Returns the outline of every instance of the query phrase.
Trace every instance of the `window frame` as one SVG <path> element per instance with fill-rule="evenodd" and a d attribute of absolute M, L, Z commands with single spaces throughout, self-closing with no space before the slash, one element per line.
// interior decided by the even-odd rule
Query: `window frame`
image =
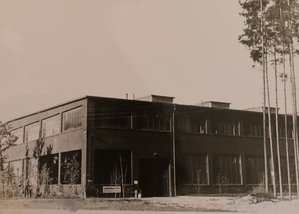
<path fill-rule="evenodd" d="M 15 141 L 15 145 L 19 145 L 23 144 L 25 140 L 24 137 L 25 133 L 23 125 L 22 127 L 17 128 L 10 131 L 10 134 L 13 136 L 18 137 L 13 134 L 13 132 L 17 130 L 21 130 L 22 131 L 21 138 L 21 142 L 19 143 L 16 142 L 18 141 L 20 139 L 18 138 L 17 141 Z"/>
<path fill-rule="evenodd" d="M 189 172 L 191 177 L 188 180 L 187 178 L 187 182 L 182 184 L 182 185 L 195 186 L 209 186 L 210 184 L 210 174 L 209 167 L 210 169 L 209 162 L 209 155 L 207 154 L 202 153 L 200 154 L 185 154 L 181 157 L 184 159 L 188 158 L 188 161 L 184 163 L 183 164 L 185 170 L 191 169 L 191 172 Z M 205 173 L 204 171 L 205 178 L 204 182 L 198 184 L 196 179 L 197 177 L 198 176 L 193 173 L 196 173 L 195 168 L 198 170 L 199 167 L 198 160 L 202 158 L 205 161 L 203 162 L 205 169 L 204 167 Z M 190 165 L 190 167 L 186 167 L 186 163 Z M 197 164 L 194 163 L 197 161 Z"/>
<path fill-rule="evenodd" d="M 226 171 L 228 169 L 227 162 L 227 160 L 224 161 L 220 159 L 223 158 L 221 159 L 233 158 L 237 158 L 236 161 L 237 166 L 239 166 L 234 170 L 237 170 L 238 174 L 233 174 L 227 175 L 228 183 L 224 185 L 230 186 L 234 186 L 238 185 L 239 186 L 244 185 L 243 179 L 243 175 L 242 166 L 243 168 L 242 162 L 242 158 L 240 154 L 214 154 L 213 157 L 213 182 L 216 186 L 217 184 L 218 175 L 224 176 L 226 175 L 219 174 L 223 171 L 222 168 L 226 167 Z M 231 177 L 232 179 L 234 175 L 236 176 L 238 175 L 237 180 L 239 182 L 232 182 Z M 218 170 L 220 166 L 220 173 L 219 171 L 217 176 L 217 168 Z M 230 165 L 229 168 L 232 169 L 234 168 Z M 218 165 L 221 161 L 222 165 Z M 226 172 L 229 173 L 229 172 L 230 171 Z M 225 161 L 225 165 L 224 163 Z"/>
<path fill-rule="evenodd" d="M 77 106 L 66 110 L 62 112 L 61 113 L 61 126 L 60 131 L 61 133 L 65 133 L 73 131 L 80 129 L 82 129 L 84 124 L 84 113 L 83 109 L 84 110 L 82 105 L 78 106 Z M 65 120 L 64 116 L 69 112 L 76 110 L 80 110 L 79 109 L 82 111 L 81 124 L 79 127 L 69 128 L 65 130 L 64 128 L 65 124 Z"/>
<path fill-rule="evenodd" d="M 136 130 L 142 131 L 146 131 L 163 132 L 172 132 L 172 118 L 171 114 L 163 112 L 149 112 L 145 114 L 137 114 L 136 117 Z M 159 125 L 161 128 L 161 119 L 160 121 L 155 121 L 152 116 L 156 116 L 156 118 L 161 118 L 161 116 L 163 116 L 167 119 L 164 122 L 169 125 L 168 126 L 167 129 L 163 129 L 153 128 L 155 126 L 157 126 L 158 123 L 156 122 L 159 122 L 160 125 Z M 144 127 L 144 125 L 141 126 L 140 124 L 140 120 L 144 120 L 146 119 L 147 121 L 147 125 L 148 127 Z M 149 128 L 149 126 L 153 126 L 153 127 Z"/>
<path fill-rule="evenodd" d="M 40 120 L 33 122 L 24 126 L 24 143 L 34 142 L 35 141 L 39 139 L 40 139 L 41 135 L 40 137 L 41 132 L 40 134 L 41 130 L 41 124 Z M 31 140 L 27 140 L 28 136 L 26 139 L 26 128 L 33 125 L 34 124 L 38 124 L 38 135 L 37 139 Z"/>
<path fill-rule="evenodd" d="M 62 129 L 62 118 L 60 113 L 57 113 L 57 114 L 47 117 L 41 120 L 41 137 L 43 138 L 47 138 L 52 136 L 59 135 L 61 133 Z M 58 116 L 58 133 L 47 135 L 49 136 L 44 136 L 43 126 L 43 122 L 48 120 L 49 119 L 56 117 Z"/>

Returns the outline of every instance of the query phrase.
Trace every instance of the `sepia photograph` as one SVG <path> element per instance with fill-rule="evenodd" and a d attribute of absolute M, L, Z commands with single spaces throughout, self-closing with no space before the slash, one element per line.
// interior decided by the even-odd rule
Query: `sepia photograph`
<path fill-rule="evenodd" d="M 299 191 L 298 94 L 296 88 L 299 82 L 299 0 L 0 0 L 0 214 L 63 214 L 67 213 L 90 214 L 121 214 L 236 213 L 299 213 Z"/>

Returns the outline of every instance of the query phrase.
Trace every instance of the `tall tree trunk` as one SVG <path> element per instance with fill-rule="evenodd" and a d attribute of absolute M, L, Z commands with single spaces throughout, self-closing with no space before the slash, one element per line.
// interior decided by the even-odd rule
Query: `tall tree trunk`
<path fill-rule="evenodd" d="M 289 16 L 288 23 L 288 27 L 290 35 L 289 50 L 289 54 L 290 74 L 290 80 L 291 86 L 292 102 L 293 112 L 292 116 L 293 122 L 293 138 L 295 161 L 296 183 L 297 191 L 297 197 L 299 197 L 299 186 L 298 163 L 298 132 L 297 117 L 297 113 L 296 94 L 296 84 L 295 80 L 294 63 L 293 53 L 292 34 L 292 29 L 290 17 L 291 17 L 291 9 L 290 0 L 287 1 L 288 5 L 288 10 Z"/>
<path fill-rule="evenodd" d="M 269 184 L 268 177 L 268 169 L 267 146 L 266 127 L 266 81 L 265 74 L 266 70 L 265 61 L 265 53 L 264 42 L 263 23 L 263 5 L 262 0 L 260 0 L 260 8 L 262 16 L 261 17 L 261 21 L 262 45 L 262 58 L 263 76 L 263 119 L 263 133 L 264 159 L 264 171 L 265 187 L 265 191 L 268 195 L 269 191 L 269 187 L 268 189 Z"/>
<path fill-rule="evenodd" d="M 286 156 L 287 168 L 287 172 L 288 192 L 289 197 L 290 201 L 292 199 L 291 180 L 290 166 L 289 153 L 289 149 L 288 132 L 288 128 L 287 109 L 287 95 L 286 84 L 287 80 L 286 67 L 285 48 L 285 46 L 283 42 L 282 44 L 282 52 L 283 66 L 283 70 L 282 79 L 283 83 L 284 103 L 284 122 L 285 142 Z M 285 30 L 285 23 L 283 19 L 282 14 L 283 14 L 281 6 L 280 7 L 280 24 L 283 30 Z M 285 37 L 283 34 L 282 39 L 282 41 L 285 41 Z"/>
<path fill-rule="evenodd" d="M 283 198 L 282 182 L 281 167 L 280 147 L 279 130 L 278 113 L 278 99 L 277 74 L 277 62 L 276 51 L 276 47 L 274 47 L 274 61 L 275 79 L 275 116 L 276 134 L 277 154 L 278 165 L 279 183 L 279 187 L 280 197 Z"/>
<path fill-rule="evenodd" d="M 266 64 L 266 87 L 267 93 L 268 113 L 268 125 L 269 131 L 270 149 L 271 167 L 271 174 L 273 189 L 273 193 L 274 197 L 277 197 L 276 185 L 275 170 L 274 160 L 273 145 L 272 127 L 271 116 L 271 107 L 270 100 L 269 83 L 268 73 L 267 62 Z M 266 63 L 267 61 L 267 55 L 266 57 Z"/>
<path fill-rule="evenodd" d="M 286 153 L 287 169 L 288 187 L 288 192 L 290 200 L 292 198 L 291 185 L 290 165 L 289 160 L 289 150 L 288 143 L 289 145 L 288 138 L 288 129 L 287 112 L 287 96 L 286 83 L 287 79 L 285 64 L 286 60 L 285 59 L 284 45 L 283 48 L 283 74 L 282 81 L 283 79 L 284 97 L 284 103 L 285 113 L 284 117 L 285 129 L 285 135 Z"/>
<path fill-rule="evenodd" d="M 293 122 L 293 138 L 295 165 L 296 178 L 297 194 L 298 198 L 299 196 L 299 184 L 298 159 L 298 143 L 297 116 L 296 95 L 295 78 L 293 60 L 293 51 L 292 44 L 290 44 L 289 47 L 289 51 L 290 51 L 289 55 L 290 71 L 291 93 L 292 91 L 292 102 L 293 112 L 292 116 Z"/>

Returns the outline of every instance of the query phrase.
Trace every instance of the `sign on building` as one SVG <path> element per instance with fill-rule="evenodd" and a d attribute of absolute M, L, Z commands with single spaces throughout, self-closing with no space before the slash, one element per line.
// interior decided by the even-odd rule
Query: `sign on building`
<path fill-rule="evenodd" d="M 103 193 L 121 193 L 121 186 L 103 186 Z"/>

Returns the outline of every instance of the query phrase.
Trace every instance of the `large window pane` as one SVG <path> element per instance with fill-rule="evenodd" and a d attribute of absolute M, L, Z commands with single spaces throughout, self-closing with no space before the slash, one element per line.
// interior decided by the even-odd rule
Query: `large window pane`
<path fill-rule="evenodd" d="M 35 122 L 37 123 L 34 123 L 25 127 L 25 142 L 28 142 L 33 141 L 39 139 L 40 126 L 39 122 Z"/>
<path fill-rule="evenodd" d="M 262 137 L 263 135 L 263 130 L 262 126 L 258 125 L 249 125 L 248 128 L 248 136 L 258 137 Z"/>
<path fill-rule="evenodd" d="M 241 184 L 241 179 L 240 160 L 240 156 L 236 155 L 215 155 L 213 161 L 214 179 L 214 183 L 216 184 L 220 183 L 225 184 Z"/>
<path fill-rule="evenodd" d="M 83 112 L 82 107 L 78 107 L 80 108 L 73 109 L 63 113 L 63 131 L 73 130 L 74 129 L 82 127 L 83 123 Z"/>
<path fill-rule="evenodd" d="M 41 156 L 39 160 L 40 165 L 39 166 L 39 171 L 42 176 L 43 174 L 43 180 L 49 184 L 58 184 L 58 154 L 48 154 L 50 155 Z"/>
<path fill-rule="evenodd" d="M 255 156 L 247 156 L 245 159 L 246 178 L 246 183 L 249 184 L 263 184 L 264 182 L 265 171 L 264 170 L 264 159 L 263 157 Z"/>
<path fill-rule="evenodd" d="M 60 116 L 58 115 L 51 117 L 44 120 L 42 120 L 42 136 L 45 137 L 46 137 L 58 134 L 60 131 Z"/>
<path fill-rule="evenodd" d="M 153 130 L 166 131 L 170 131 L 171 129 L 171 124 L 170 120 L 171 116 L 166 114 L 146 114 L 144 115 L 138 115 L 137 118 L 137 128 L 143 130 Z"/>
<path fill-rule="evenodd" d="M 215 134 L 231 136 L 239 136 L 240 134 L 239 124 L 237 123 L 227 123 L 219 122 L 219 124 L 218 122 L 215 130 Z"/>
<path fill-rule="evenodd" d="M 14 176 L 19 177 L 23 176 L 22 175 L 22 162 L 23 164 L 22 160 L 15 160 L 17 161 L 12 161 L 9 163 L 9 167 L 10 167 L 12 171 Z"/>
<path fill-rule="evenodd" d="M 131 124 L 132 118 L 131 120 L 131 115 L 114 115 L 108 114 L 106 115 L 101 115 L 97 117 L 96 122 L 96 127 L 99 128 L 107 128 L 124 129 L 129 129 L 131 128 Z"/>
<path fill-rule="evenodd" d="M 203 184 L 208 184 L 208 162 L 207 155 L 187 155 L 182 158 L 182 168 L 180 173 L 182 174 L 182 183 L 185 184 L 198 184 L 196 185 Z"/>
<path fill-rule="evenodd" d="M 11 135 L 12 135 L 18 139 L 16 141 L 15 144 L 18 145 L 23 143 L 23 128 L 18 128 L 20 129 L 16 129 L 12 131 L 11 130 Z"/>
<path fill-rule="evenodd" d="M 202 134 L 207 134 L 207 120 L 199 118 L 188 118 L 186 121 L 186 131 L 187 133 Z"/>
<path fill-rule="evenodd" d="M 79 151 L 74 151 L 61 153 L 61 183 L 64 184 L 80 184 L 81 182 L 81 150 L 77 150 Z"/>

